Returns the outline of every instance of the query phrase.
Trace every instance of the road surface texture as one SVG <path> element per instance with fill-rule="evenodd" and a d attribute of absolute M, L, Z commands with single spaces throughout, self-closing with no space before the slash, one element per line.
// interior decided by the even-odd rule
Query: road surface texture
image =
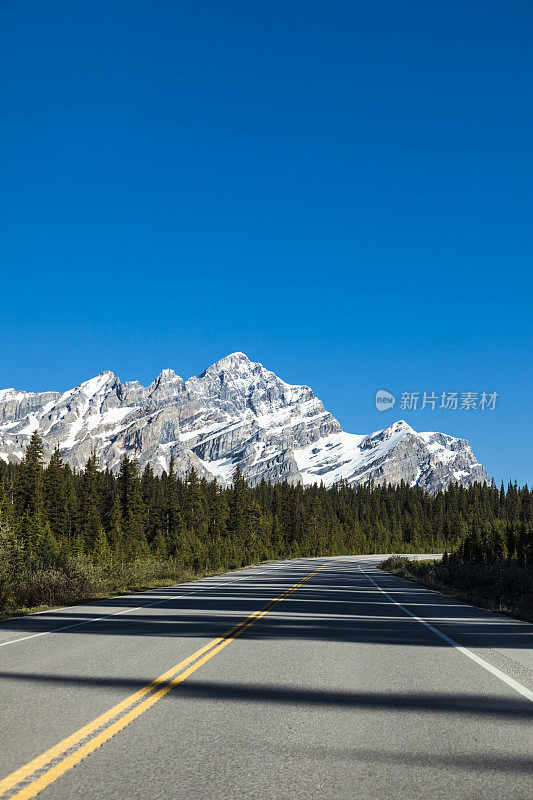
<path fill-rule="evenodd" d="M 379 556 L 280 561 L 191 583 L 0 622 L 0 798 L 59 800 L 201 800 L 277 800 L 457 798 L 524 800 L 533 796 L 531 769 L 533 690 L 532 625 L 484 611 L 378 570 Z"/>

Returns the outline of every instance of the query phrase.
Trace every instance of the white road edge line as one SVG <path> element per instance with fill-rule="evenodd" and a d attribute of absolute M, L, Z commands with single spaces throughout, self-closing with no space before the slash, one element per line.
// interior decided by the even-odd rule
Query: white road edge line
<path fill-rule="evenodd" d="M 155 606 L 176 599 L 181 599 L 188 596 L 213 587 L 213 585 L 208 585 L 179 595 L 175 595 L 147 604 L 125 609 L 117 612 L 99 617 L 92 618 L 76 623 L 21 637 L 0 643 L 0 647 L 9 645 L 50 634 L 67 630 L 95 622 L 107 620 L 115 616 L 123 615 L 138 610 Z M 230 581 L 221 583 L 215 581 L 214 586 L 225 586 L 245 579 L 251 575 L 245 575 Z M 264 574 L 270 570 L 254 573 L 255 575 Z M 210 579 L 201 579 L 202 582 Z M 70 608 L 76 608 L 76 606 L 71 606 Z M 120 600 L 120 595 L 116 597 Z M 40 613 L 48 613 L 46 612 L 37 612 Z M 116 599 L 111 597 L 110 599 Z"/>
<path fill-rule="evenodd" d="M 469 658 L 505 683 L 531 702 L 533 702 L 533 692 L 526 687 L 486 661 L 475 653 L 464 647 L 423 619 L 414 614 L 388 594 L 370 575 L 358 566 L 359 571 L 372 582 L 380 592 L 381 592 L 393 603 L 404 611 L 405 613 L 430 630 L 435 634 Z"/>

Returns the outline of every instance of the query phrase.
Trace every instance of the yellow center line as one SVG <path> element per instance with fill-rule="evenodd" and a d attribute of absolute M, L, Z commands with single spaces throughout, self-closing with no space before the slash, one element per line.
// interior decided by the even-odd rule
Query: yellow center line
<path fill-rule="evenodd" d="M 12 796 L 11 800 L 26 800 L 33 797 L 64 774 L 137 718 L 239 636 L 247 629 L 265 616 L 277 604 L 326 566 L 324 563 L 320 567 L 248 617 L 183 660 L 150 683 L 128 697 L 56 745 L 12 773 L 0 782 L 0 796 L 5 793 L 46 765 L 79 743 L 143 698 L 147 698 L 132 709 L 65 758 L 49 769 L 41 776 Z"/>

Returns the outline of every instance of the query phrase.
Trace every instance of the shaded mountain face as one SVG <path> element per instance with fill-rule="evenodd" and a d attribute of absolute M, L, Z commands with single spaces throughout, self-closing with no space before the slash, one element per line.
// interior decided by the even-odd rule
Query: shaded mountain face
<path fill-rule="evenodd" d="M 287 384 L 260 364 L 252 362 L 242 353 L 233 353 L 214 364 L 199 376 L 185 381 L 172 370 L 164 370 L 147 388 L 135 381 L 123 382 L 109 370 L 63 393 L 55 392 L 31 393 L 12 389 L 0 390 L 0 459 L 19 462 L 34 430 L 42 435 L 48 456 L 57 445 L 65 459 L 76 469 L 82 469 L 95 449 L 101 466 L 117 470 L 124 453 L 139 460 L 141 468 L 149 462 L 157 474 L 167 470 L 173 455 L 177 474 L 186 475 L 193 466 L 200 475 L 227 484 L 238 464 L 252 486 L 262 480 L 309 484 L 323 482 L 327 487 L 344 478 L 348 483 L 398 483 L 402 480 L 435 492 L 452 482 L 467 485 L 475 481 L 489 481 L 483 466 L 478 463 L 467 441 L 439 433 L 417 433 L 403 420 L 370 435 L 347 434 L 308 387 Z"/>

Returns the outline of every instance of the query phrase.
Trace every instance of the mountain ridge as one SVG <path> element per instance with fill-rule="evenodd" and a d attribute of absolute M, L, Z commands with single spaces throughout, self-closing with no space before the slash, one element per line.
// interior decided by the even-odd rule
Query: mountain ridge
<path fill-rule="evenodd" d="M 185 380 L 171 368 L 163 369 L 146 388 L 139 381 L 123 381 L 109 369 L 64 392 L 26 392 L 12 388 L 0 390 L 0 459 L 19 462 L 34 430 L 44 439 L 46 456 L 58 445 L 63 456 L 75 469 L 82 469 L 94 449 L 101 465 L 116 471 L 124 454 L 138 458 L 142 467 L 149 463 L 157 474 L 167 470 L 172 456 L 177 473 L 185 476 L 193 466 L 201 476 L 228 484 L 237 464 L 252 485 L 263 479 L 308 484 L 324 482 L 328 487 L 342 479 L 353 484 L 373 482 L 377 484 L 407 482 L 435 492 L 454 481 L 464 485 L 489 479 L 484 467 L 478 462 L 466 440 L 436 432 L 418 433 L 402 420 L 367 435 L 344 433 L 339 422 L 326 410 L 309 386 L 288 384 L 260 363 L 251 361 L 243 352 L 236 352 L 223 357 L 198 375 Z"/>

